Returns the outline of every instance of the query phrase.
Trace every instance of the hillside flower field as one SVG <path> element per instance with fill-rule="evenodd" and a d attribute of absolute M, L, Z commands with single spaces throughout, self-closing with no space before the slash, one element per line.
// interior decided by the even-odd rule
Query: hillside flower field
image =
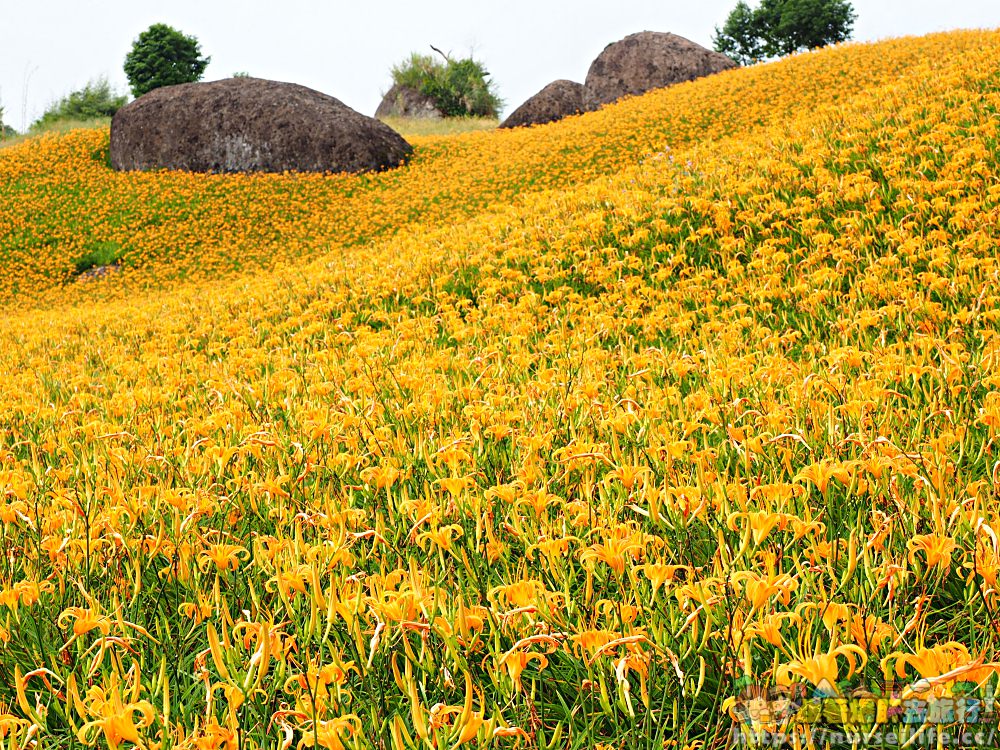
<path fill-rule="evenodd" d="M 793 747 L 822 747 L 830 727 L 873 736 L 915 695 L 944 700 L 995 689 L 1000 671 L 1000 153 L 1000 32 L 961 32 L 815 52 L 659 91 L 542 128 L 421 138 L 409 167 L 369 176 L 118 174 L 108 169 L 106 129 L 27 140 L 0 152 L 0 748 L 216 749 L 277 748 L 724 748 L 736 730 L 786 732 Z M 820 713 L 750 710 L 740 694 L 776 685 L 827 696 Z M 986 709 L 905 723 L 908 736 L 998 721 Z M 122 270 L 99 281 L 75 279 L 80 258 L 110 248 Z"/>

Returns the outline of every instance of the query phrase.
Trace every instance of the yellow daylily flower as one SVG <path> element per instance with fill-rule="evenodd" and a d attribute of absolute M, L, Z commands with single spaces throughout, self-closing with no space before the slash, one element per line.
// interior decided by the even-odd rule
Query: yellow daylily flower
<path fill-rule="evenodd" d="M 849 679 L 859 666 L 863 666 L 867 661 L 867 653 L 855 644 L 845 644 L 834 648 L 828 652 L 806 657 L 779 665 L 775 673 L 779 685 L 787 685 L 791 683 L 791 677 L 798 676 L 814 685 L 837 691 L 837 684 L 840 678 L 838 658 L 844 657 L 848 665 L 848 671 L 844 679 Z"/>
<path fill-rule="evenodd" d="M 548 658 L 543 654 L 535 652 L 526 652 L 516 650 L 505 653 L 499 660 L 499 666 L 505 667 L 509 676 L 514 684 L 515 692 L 522 692 L 521 675 L 530 662 L 534 661 L 538 663 L 538 670 L 542 672 L 548 665 Z"/>
<path fill-rule="evenodd" d="M 953 538 L 934 534 L 927 534 L 913 536 L 908 543 L 909 554 L 908 558 L 911 563 L 915 561 L 917 551 L 924 552 L 926 564 L 930 567 L 938 567 L 946 571 L 950 567 L 952 555 L 957 546 Z"/>

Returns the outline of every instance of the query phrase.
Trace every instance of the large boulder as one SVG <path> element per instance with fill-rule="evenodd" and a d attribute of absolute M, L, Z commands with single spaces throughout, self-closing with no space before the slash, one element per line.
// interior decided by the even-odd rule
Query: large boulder
<path fill-rule="evenodd" d="M 435 119 L 442 119 L 443 115 L 432 98 L 417 90 L 409 87 L 394 84 L 382 99 L 375 113 L 375 117 L 381 119 L 389 117 L 404 118 Z"/>
<path fill-rule="evenodd" d="M 588 111 L 587 98 L 587 88 L 583 85 L 569 80 L 561 79 L 551 83 L 526 101 L 506 118 L 498 127 L 511 128 L 554 122 L 568 116 Z"/>
<path fill-rule="evenodd" d="M 586 87 L 592 104 L 598 106 L 610 103 L 625 96 L 642 94 L 650 90 L 692 80 L 739 66 L 725 55 L 707 49 L 682 37 L 669 33 L 645 31 L 630 35 L 619 41 L 608 45 L 592 64 L 586 78 Z"/>
<path fill-rule="evenodd" d="M 119 110 L 112 119 L 110 153 L 112 166 L 119 170 L 171 169 L 198 172 L 357 172 L 382 170 L 400 165 L 412 153 L 412 147 L 389 126 L 355 111 L 333 97 L 299 85 L 251 78 L 235 78 L 215 82 L 183 84 L 156 89 Z"/>

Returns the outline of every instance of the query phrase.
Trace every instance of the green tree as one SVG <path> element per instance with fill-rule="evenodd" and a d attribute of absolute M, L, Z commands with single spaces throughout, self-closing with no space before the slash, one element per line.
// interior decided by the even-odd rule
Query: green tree
<path fill-rule="evenodd" d="M 195 37 L 188 36 L 165 24 L 154 24 L 139 35 L 125 59 L 124 70 L 134 95 L 138 97 L 159 87 L 199 81 L 210 61 L 210 57 L 202 57 L 199 43 Z"/>
<path fill-rule="evenodd" d="M 741 0 L 730 14 L 721 30 L 716 28 L 714 39 L 714 46 L 717 51 L 744 65 L 751 64 L 764 58 L 764 46 L 758 16 L 746 3 Z"/>
<path fill-rule="evenodd" d="M 447 117 L 498 117 L 503 105 L 487 70 L 482 63 L 470 57 L 456 60 L 435 49 L 442 56 L 443 62 L 430 56 L 414 53 L 404 62 L 392 68 L 392 77 L 395 84 L 418 91 L 432 99 L 439 110 Z"/>
<path fill-rule="evenodd" d="M 802 50 L 812 49 L 849 40 L 857 15 L 848 0 L 762 0 L 758 9 L 752 9 L 741 0 L 729 16 L 721 29 L 716 28 L 714 48 L 743 64 L 748 64 Z"/>
<path fill-rule="evenodd" d="M 119 94 L 112 89 L 106 78 L 101 77 L 95 81 L 88 82 L 85 87 L 69 94 L 50 106 L 42 116 L 31 126 L 32 130 L 40 129 L 58 121 L 70 120 L 83 121 L 110 117 L 127 102 L 127 96 Z"/>

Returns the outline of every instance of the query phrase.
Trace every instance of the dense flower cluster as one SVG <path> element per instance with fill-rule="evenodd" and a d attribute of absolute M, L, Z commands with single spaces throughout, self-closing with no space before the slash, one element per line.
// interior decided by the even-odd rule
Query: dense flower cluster
<path fill-rule="evenodd" d="M 668 147 L 676 151 L 793 119 L 816 106 L 880 86 L 923 59 L 943 53 L 942 44 L 952 56 L 975 48 L 977 40 L 972 36 L 947 42 L 929 39 L 842 50 L 816 58 L 805 56 L 775 67 L 751 69 L 657 92 L 550 128 L 468 134 L 459 138 L 413 138 L 418 154 L 409 168 L 376 175 L 348 176 L 285 175 L 209 176 L 180 173 L 120 174 L 107 169 L 108 132 L 82 131 L 70 136 L 52 136 L 4 150 L 0 163 L 0 258 L 5 259 L 5 272 L 0 278 L 0 301 L 13 298 L 57 305 L 80 297 L 72 282 L 77 260 L 94 252 L 121 257 L 124 271 L 111 293 L 160 286 L 180 280 L 196 282 L 230 278 L 320 256 L 346 246 L 366 246 L 389 237 L 405 226 L 441 227 L 466 220 L 532 191 L 571 188 L 614 173 Z"/>
<path fill-rule="evenodd" d="M 7 301 L 0 324 L 0 738 L 11 747 L 279 748 L 720 747 L 730 729 L 731 698 L 750 682 L 833 686 L 898 678 L 947 697 L 959 682 L 995 682 L 999 564 L 1000 260 L 1000 34 L 960 33 L 832 50 L 686 84 L 545 128 L 424 140 L 408 169 L 363 177 L 115 175 L 101 161 L 107 134 L 90 132 L 32 141 L 0 152 L 0 292 Z M 126 271 L 101 281 L 72 282 L 73 260 L 96 243 L 121 243 Z"/>

